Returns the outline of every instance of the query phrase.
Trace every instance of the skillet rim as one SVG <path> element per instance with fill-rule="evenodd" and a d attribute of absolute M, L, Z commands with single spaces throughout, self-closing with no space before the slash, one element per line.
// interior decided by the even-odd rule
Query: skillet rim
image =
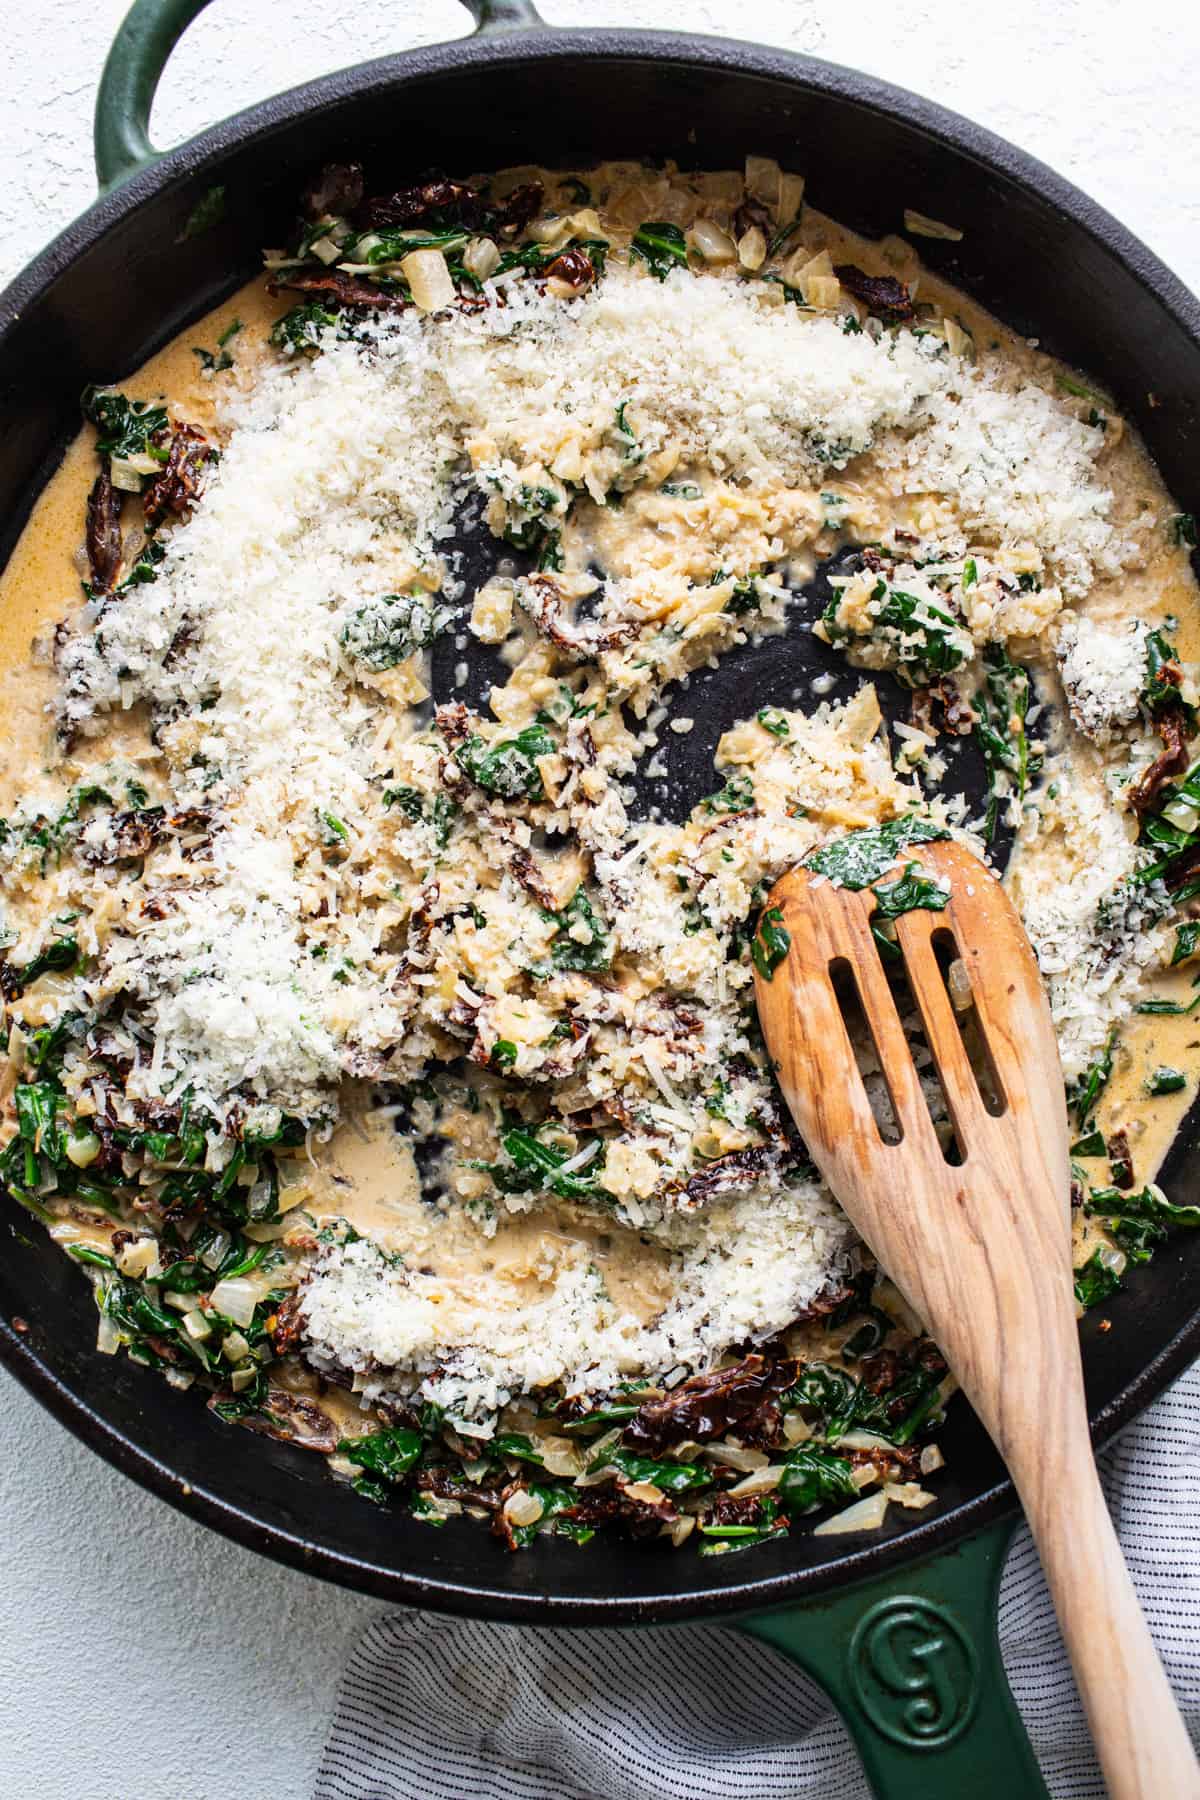
<path fill-rule="evenodd" d="M 245 109 L 170 150 L 99 200 L 55 238 L 0 295 L 0 351 L 23 313 L 84 253 L 152 200 L 212 170 L 233 150 L 244 150 L 301 118 L 412 79 L 454 75 L 459 69 L 561 61 L 634 61 L 787 82 L 800 93 L 817 92 L 899 120 L 958 157 L 997 173 L 1106 249 L 1200 351 L 1200 301 L 1145 244 L 1104 209 L 1042 162 L 962 115 L 892 84 L 816 58 L 736 40 L 673 32 L 538 26 L 496 37 L 474 36 L 373 60 L 311 81 Z M 48 1366 L 7 1319 L 0 1318 L 0 1362 L 72 1433 L 116 1468 L 185 1513 L 259 1554 L 374 1597 L 456 1614 L 513 1622 L 615 1625 L 746 1614 L 877 1576 L 948 1547 L 1016 1507 L 1011 1483 L 1004 1481 L 893 1539 L 852 1550 L 828 1562 L 709 1589 L 695 1582 L 687 1593 L 598 1597 L 509 1591 L 482 1578 L 478 1584 L 400 1571 L 314 1543 L 295 1531 L 271 1524 L 202 1486 L 188 1485 L 165 1464 L 97 1412 Z M 1190 1319 L 1108 1403 L 1089 1414 L 1093 1438 L 1100 1445 L 1115 1435 L 1200 1353 L 1200 1298 Z"/>

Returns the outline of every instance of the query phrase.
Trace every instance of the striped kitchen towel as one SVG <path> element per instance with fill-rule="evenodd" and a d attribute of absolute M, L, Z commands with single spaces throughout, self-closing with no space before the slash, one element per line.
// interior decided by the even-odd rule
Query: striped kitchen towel
<path fill-rule="evenodd" d="M 851 1743 L 821 1690 L 775 1652 L 726 1628 L 702 1625 L 632 1631 L 533 1629 L 402 1612 L 373 1622 L 350 1656 L 316 1784 L 314 1800 L 786 1800 L 868 1800 L 868 1790 Z M 1200 1375 L 1199 1364 L 1132 1426 L 1101 1462 L 1105 1486 L 1136 1586 L 1195 1738 L 1200 1735 Z M 1032 1542 L 1023 1529 L 1015 1541 L 1003 1582 L 999 1629 L 1010 1679 L 1054 1800 L 1103 1800 L 1104 1792 Z"/>

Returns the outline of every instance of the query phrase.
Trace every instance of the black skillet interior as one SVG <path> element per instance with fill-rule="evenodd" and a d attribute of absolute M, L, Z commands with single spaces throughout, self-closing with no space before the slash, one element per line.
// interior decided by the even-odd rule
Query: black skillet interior
<path fill-rule="evenodd" d="M 35 495 L 77 424 L 76 397 L 87 380 L 119 378 L 254 271 L 259 247 L 286 234 L 301 178 L 326 157 L 360 155 L 380 188 L 440 162 L 458 172 L 532 160 L 580 168 L 604 155 L 676 159 L 687 167 L 737 166 L 749 148 L 806 173 L 811 202 L 872 237 L 897 229 L 906 205 L 963 226 L 963 243 L 925 242 L 925 259 L 1013 325 L 1106 384 L 1141 428 L 1180 505 L 1198 511 L 1200 313 L 1191 297 L 1119 227 L 1055 177 L 961 119 L 845 71 L 749 46 L 657 34 L 536 32 L 395 58 L 316 83 L 214 130 L 145 173 L 66 233 L 0 301 L 0 556 L 6 556 Z M 0 1352 L 17 1375 L 101 1453 L 184 1508 L 264 1552 L 389 1598 L 508 1618 L 619 1621 L 751 1608 L 802 1595 L 942 1545 L 1004 1505 L 1001 1465 L 966 1406 L 958 1405 L 943 1439 L 948 1459 L 934 1515 L 860 1541 L 804 1537 L 742 1557 L 704 1560 L 598 1539 L 584 1551 L 558 1539 L 511 1558 L 465 1521 L 434 1530 L 372 1507 L 329 1480 L 319 1459 L 220 1425 L 194 1396 L 181 1396 L 126 1360 L 100 1357 L 82 1276 L 13 1204 L 0 1207 Z M 1179 1237 L 1119 1297 L 1083 1325 L 1092 1419 L 1101 1434 L 1118 1428 L 1200 1349 L 1200 1238 Z M 668 737 L 671 811 L 711 789 L 711 752 L 721 729 L 765 703 L 784 703 L 835 662 L 800 628 L 695 680 L 682 708 L 698 720 L 690 738 Z M 1191 1192 L 1200 1164 L 1190 1121 L 1165 1174 L 1177 1198 Z M 225 188 L 224 220 L 199 236 L 185 229 L 197 204 L 216 185 Z M 811 594 L 795 606 L 797 627 L 814 612 Z"/>

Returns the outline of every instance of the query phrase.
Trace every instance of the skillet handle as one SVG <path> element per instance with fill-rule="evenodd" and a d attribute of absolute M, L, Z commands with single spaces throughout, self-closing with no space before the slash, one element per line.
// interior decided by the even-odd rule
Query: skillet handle
<path fill-rule="evenodd" d="M 738 1628 L 776 1647 L 818 1681 L 832 1699 L 858 1749 L 873 1793 L 881 1800 L 1017 1800 L 1050 1800 L 1009 1688 L 999 1650 L 996 1617 L 999 1582 L 1016 1518 L 991 1526 L 950 1550 L 796 1608 L 773 1611 L 737 1621 Z"/>
<path fill-rule="evenodd" d="M 98 86 L 94 123 L 94 154 L 100 192 L 108 192 L 159 157 L 149 137 L 149 121 L 155 93 L 167 62 L 178 40 L 210 0 L 135 0 L 115 37 Z M 539 25 L 541 20 L 531 0 L 461 0 L 476 22 L 476 35 L 491 35 Z"/>

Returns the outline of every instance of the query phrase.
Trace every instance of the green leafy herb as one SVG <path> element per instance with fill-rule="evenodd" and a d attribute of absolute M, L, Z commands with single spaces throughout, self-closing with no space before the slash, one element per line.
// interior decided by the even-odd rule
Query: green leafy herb
<path fill-rule="evenodd" d="M 1176 859 L 1200 846 L 1200 827 L 1185 822 L 1191 814 L 1200 815 L 1200 759 L 1192 763 L 1178 783 L 1169 784 L 1161 791 L 1153 812 L 1142 818 L 1139 842 L 1155 849 L 1160 853 L 1152 862 L 1139 869 L 1130 879 L 1136 885 L 1145 885 L 1161 877 L 1175 890 L 1176 901 L 1182 897 L 1179 881 L 1172 882 L 1170 870 Z M 1185 823 L 1174 823 L 1170 813 L 1183 816 Z"/>
<path fill-rule="evenodd" d="M 207 372 L 218 373 L 227 370 L 233 366 L 233 358 L 227 347 L 232 340 L 243 328 L 242 320 L 235 318 L 227 328 L 218 338 L 218 348 L 216 354 L 201 347 L 195 347 L 193 352 L 200 361 L 201 368 Z"/>
<path fill-rule="evenodd" d="M 787 1535 L 787 1519 L 780 1516 L 780 1503 L 773 1495 L 764 1495 L 759 1499 L 756 1524 L 701 1523 L 699 1533 L 708 1540 L 701 1548 L 699 1554 L 705 1556 L 743 1551 L 763 1542 Z"/>
<path fill-rule="evenodd" d="M 530 1482 L 525 1485 L 528 1492 L 542 1503 L 542 1514 L 537 1520 L 526 1526 L 510 1526 L 513 1543 L 520 1548 L 533 1542 L 537 1535 L 545 1531 L 573 1538 L 578 1543 L 587 1543 L 594 1535 L 594 1528 L 580 1524 L 564 1516 L 576 1503 L 579 1497 L 572 1486 L 545 1482 Z"/>
<path fill-rule="evenodd" d="M 381 797 L 385 808 L 395 807 L 414 822 L 423 821 L 433 826 L 436 846 L 439 852 L 446 847 L 454 819 L 458 816 L 459 807 L 447 794 L 439 793 L 430 800 L 414 788 L 406 786 L 393 789 L 385 789 Z"/>
<path fill-rule="evenodd" d="M 687 267 L 687 250 L 685 236 L 680 227 L 671 222 L 644 222 L 634 235 L 630 248 L 632 257 L 643 262 L 657 279 L 664 280 L 674 266 Z"/>
<path fill-rule="evenodd" d="M 1178 678 L 1180 667 L 1177 649 L 1159 630 L 1147 634 L 1145 643 L 1146 669 L 1139 698 L 1141 704 L 1153 718 L 1168 706 L 1180 708 L 1191 723 L 1195 722 L 1195 708 L 1184 703 L 1174 677 Z"/>
<path fill-rule="evenodd" d="M 783 1505 L 791 1512 L 806 1511 L 824 1502 L 844 1497 L 853 1498 L 858 1494 L 852 1479 L 852 1466 L 848 1461 L 827 1450 L 801 1445 L 791 1451 L 785 1461 L 778 1489 Z"/>
<path fill-rule="evenodd" d="M 1104 1047 L 1092 1064 L 1067 1089 L 1067 1103 L 1078 1125 L 1083 1128 L 1090 1119 L 1096 1105 L 1112 1074 L 1114 1053 L 1118 1034 L 1115 1027 L 1109 1034 Z"/>
<path fill-rule="evenodd" d="M 1087 1309 L 1111 1297 L 1120 1288 L 1121 1278 L 1106 1259 L 1103 1250 L 1097 1250 L 1082 1267 L 1075 1271 L 1074 1291 L 1079 1304 Z"/>
<path fill-rule="evenodd" d="M 58 1109 L 62 1096 L 56 1084 L 44 1083 L 19 1083 L 14 1091 L 19 1136 L 36 1150 L 43 1153 L 53 1162 L 57 1162 L 62 1153 L 63 1141 L 58 1123 Z"/>
<path fill-rule="evenodd" d="M 44 973 L 64 973 L 74 968 L 81 959 L 77 938 L 70 932 L 60 932 L 34 957 L 22 965 L 9 965 L 11 977 L 22 991 L 27 988 Z"/>
<path fill-rule="evenodd" d="M 911 862 L 905 865 L 902 875 L 890 883 L 872 887 L 877 903 L 875 917 L 892 920 L 912 910 L 924 909 L 934 911 L 944 910 L 948 906 L 950 896 L 947 890 L 926 875 L 917 863 Z"/>
<path fill-rule="evenodd" d="M 1030 682 L 1027 670 L 1010 662 L 1003 645 L 988 644 L 983 653 L 987 679 L 976 700 L 977 719 L 974 733 L 986 760 L 989 777 L 989 800 L 986 829 L 989 840 L 994 836 L 999 818 L 1000 801 L 1007 792 L 1021 802 L 1026 794 L 1030 775 L 1041 763 L 1036 754 L 1031 754 L 1026 726 L 1030 697 Z"/>
<path fill-rule="evenodd" d="M 613 1468 L 631 1483 L 651 1483 L 666 1493 L 695 1492 L 712 1486 L 714 1477 L 708 1466 L 669 1461 L 661 1461 L 615 1446 L 602 1452 L 589 1466 L 588 1473 L 604 1468 Z"/>
<path fill-rule="evenodd" d="M 339 640 L 349 656 L 377 672 L 390 669 L 431 643 L 454 617 L 454 608 L 436 605 L 425 592 L 414 591 L 404 595 L 386 594 L 357 608 L 342 627 Z"/>
<path fill-rule="evenodd" d="M 892 867 L 901 851 L 908 846 L 945 839 L 949 834 L 947 828 L 915 815 L 908 815 L 876 826 L 849 833 L 811 853 L 806 860 L 806 866 L 849 889 L 858 890 L 871 886 Z"/>
<path fill-rule="evenodd" d="M 1127 1192 L 1113 1188 L 1091 1189 L 1085 1204 L 1085 1211 L 1090 1215 L 1102 1215 L 1108 1218 L 1117 1218 L 1143 1220 L 1168 1228 L 1200 1229 L 1200 1206 L 1180 1206 L 1172 1203 L 1155 1184 L 1149 1184 L 1139 1191 Z"/>
<path fill-rule="evenodd" d="M 797 1383 L 780 1398 L 785 1409 L 801 1405 L 816 1413 L 818 1426 L 826 1442 L 834 1444 L 851 1429 L 869 1429 L 898 1445 L 910 1442 L 941 1407 L 941 1376 L 936 1368 L 914 1367 L 904 1372 L 891 1387 L 878 1394 L 864 1382 L 827 1364 L 816 1362 L 806 1365 Z"/>
<path fill-rule="evenodd" d="M 337 324 L 339 317 L 337 312 L 329 310 L 317 300 L 309 300 L 298 304 L 276 321 L 271 330 L 270 341 L 274 347 L 300 352 L 319 348 L 321 335 L 326 329 Z"/>
<path fill-rule="evenodd" d="M 1094 1158 L 1107 1156 L 1107 1143 L 1102 1133 L 1098 1129 L 1094 1129 L 1070 1146 L 1070 1156 L 1075 1157 Z"/>
<path fill-rule="evenodd" d="M 1178 546 L 1195 549 L 1198 543 L 1198 533 L 1196 517 L 1190 513 L 1181 513 L 1174 516 L 1170 522 L 1170 533 L 1172 542 Z"/>
<path fill-rule="evenodd" d="M 507 798 L 540 799 L 543 795 L 543 784 L 535 759 L 554 753 L 558 744 L 542 724 L 536 723 L 525 727 L 515 737 L 487 745 L 479 736 L 473 736 L 455 750 L 456 759 L 466 775 L 485 791 Z"/>
<path fill-rule="evenodd" d="M 772 980 L 775 970 L 786 957 L 790 948 L 791 936 L 782 923 L 783 915 L 780 906 L 772 906 L 764 911 L 760 919 L 758 929 L 751 945 L 751 954 L 754 965 L 761 977 L 768 981 Z"/>
<path fill-rule="evenodd" d="M 497 1434 L 491 1441 L 490 1448 L 497 1456 L 507 1456 L 539 1466 L 544 1466 L 544 1457 L 531 1438 L 524 1434 L 510 1432 Z"/>
<path fill-rule="evenodd" d="M 549 486 L 522 484 L 509 502 L 503 536 L 514 548 L 536 556 L 538 570 L 560 570 L 563 565 L 560 548 L 561 524 L 565 516 L 564 493 Z"/>
<path fill-rule="evenodd" d="M 901 954 L 895 939 L 884 929 L 884 924 L 910 911 L 921 909 L 936 911 L 944 910 L 949 902 L 949 892 L 927 877 L 917 863 L 908 863 L 901 876 L 891 883 L 871 888 L 877 902 L 871 923 L 872 935 L 884 959 L 896 960 Z"/>
<path fill-rule="evenodd" d="M 730 778 L 721 790 L 707 798 L 702 804 L 702 811 L 712 814 L 740 812 L 750 810 L 754 804 L 754 790 L 752 778 L 746 773 Z"/>
<path fill-rule="evenodd" d="M 761 608 L 765 595 L 760 576 L 756 571 L 736 581 L 729 599 L 726 603 L 724 610 L 734 617 L 743 617 Z"/>
<path fill-rule="evenodd" d="M 550 948 L 550 962 L 553 969 L 592 972 L 608 969 L 612 963 L 607 922 L 595 911 L 581 885 L 561 912 L 543 915 L 557 922 L 558 928 Z M 589 934 L 586 939 L 580 934 L 585 931 Z M 542 974 L 544 967 L 535 971 Z"/>
<path fill-rule="evenodd" d="M 1164 1095 L 1180 1091 L 1186 1087 L 1187 1077 L 1181 1070 L 1161 1065 L 1151 1073 L 1145 1083 L 1146 1092 L 1152 1096 Z"/>
<path fill-rule="evenodd" d="M 1192 957 L 1200 947 L 1200 920 L 1186 921 L 1177 927 L 1175 941 L 1169 966 L 1174 966 Z"/>
<path fill-rule="evenodd" d="M 502 1134 L 501 1142 L 507 1161 L 492 1163 L 472 1161 L 468 1166 L 487 1172 L 501 1193 L 551 1192 L 564 1199 L 586 1199 L 604 1195 L 599 1182 L 604 1160 L 602 1141 L 598 1138 L 592 1140 L 591 1155 L 582 1160 L 553 1145 L 542 1142 L 535 1132 L 522 1127 L 514 1127 Z M 563 1167 L 569 1160 L 574 1165 L 568 1172 Z"/>
<path fill-rule="evenodd" d="M 871 594 L 872 638 L 883 638 L 895 652 L 897 675 L 910 686 L 922 687 L 960 667 L 971 652 L 970 640 L 957 617 L 935 604 L 930 598 L 895 588 L 880 576 Z M 820 621 L 830 643 L 846 643 L 855 634 L 839 623 L 840 595 L 833 595 Z"/>
<path fill-rule="evenodd" d="M 402 1482 L 418 1461 L 425 1444 L 420 1431 L 398 1426 L 381 1430 L 366 1436 L 339 1440 L 337 1453 L 346 1457 L 364 1471 L 392 1485 Z"/>
<path fill-rule="evenodd" d="M 440 249 L 446 256 L 465 247 L 469 240 L 469 234 L 459 226 L 417 234 L 395 230 L 385 230 L 371 234 L 376 240 L 365 252 L 365 257 L 360 257 L 356 249 L 355 257 L 374 265 L 380 265 L 400 261 L 416 250 Z"/>
<path fill-rule="evenodd" d="M 615 409 L 614 433 L 622 447 L 622 466 L 626 468 L 636 467 L 645 460 L 645 453 L 636 434 L 627 422 L 626 414 L 629 401 L 624 399 Z"/>
<path fill-rule="evenodd" d="M 94 386 L 86 388 L 81 399 L 81 409 L 85 417 L 96 427 L 98 434 L 96 449 L 99 455 L 124 459 L 140 455 L 149 455 L 159 462 L 166 462 L 167 450 L 150 440 L 166 430 L 168 421 L 166 408 L 145 402 L 132 402 L 123 393 Z"/>
<path fill-rule="evenodd" d="M 777 709 L 769 707 L 759 708 L 757 719 L 760 726 L 771 735 L 780 738 L 790 736 L 790 727 L 786 716 Z"/>

